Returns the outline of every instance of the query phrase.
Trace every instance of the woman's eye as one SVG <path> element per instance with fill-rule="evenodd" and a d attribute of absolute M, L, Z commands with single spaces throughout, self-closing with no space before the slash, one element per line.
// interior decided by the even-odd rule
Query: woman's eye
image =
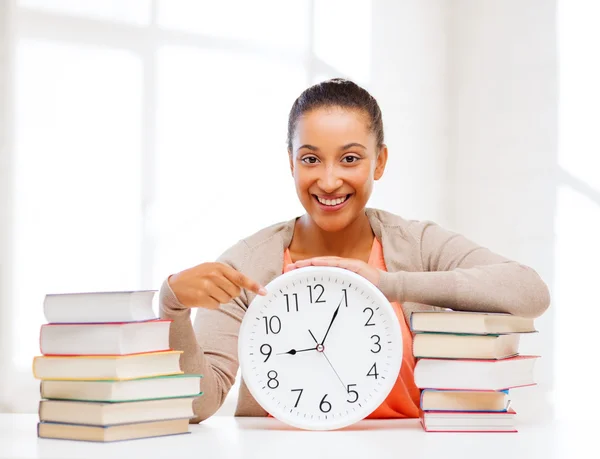
<path fill-rule="evenodd" d="M 352 163 L 357 162 L 360 158 L 356 156 L 348 156 L 344 157 L 344 161 L 345 159 L 347 163 Z"/>
<path fill-rule="evenodd" d="M 314 164 L 317 162 L 317 158 L 313 156 L 309 157 L 302 158 L 302 162 L 306 163 L 307 164 Z"/>

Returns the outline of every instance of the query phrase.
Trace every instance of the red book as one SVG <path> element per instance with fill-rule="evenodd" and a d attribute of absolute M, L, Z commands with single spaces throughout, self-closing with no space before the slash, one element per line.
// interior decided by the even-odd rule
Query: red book
<path fill-rule="evenodd" d="M 40 350 L 43 355 L 123 355 L 136 354 L 169 350 L 169 330 L 171 320 L 152 320 L 143 322 L 64 324 L 46 324 L 41 327 L 40 338 Z"/>

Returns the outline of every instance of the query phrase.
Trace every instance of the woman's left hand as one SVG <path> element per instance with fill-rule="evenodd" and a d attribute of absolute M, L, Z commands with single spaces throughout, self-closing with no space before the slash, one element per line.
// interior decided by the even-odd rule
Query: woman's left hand
<path fill-rule="evenodd" d="M 317 257 L 298 261 L 287 265 L 287 269 L 290 270 L 310 266 L 329 266 L 338 267 L 350 270 L 362 276 L 378 287 L 380 279 L 380 271 L 361 260 L 337 257 L 333 256 L 326 256 L 324 257 Z"/>

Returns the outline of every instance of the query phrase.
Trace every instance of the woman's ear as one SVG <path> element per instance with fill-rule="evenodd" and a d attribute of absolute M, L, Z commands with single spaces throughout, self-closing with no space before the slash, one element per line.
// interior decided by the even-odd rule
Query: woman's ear
<path fill-rule="evenodd" d="M 293 155 L 292 151 L 288 149 L 288 154 L 290 169 L 293 178 L 294 174 L 294 166 Z"/>
<path fill-rule="evenodd" d="M 374 176 L 374 180 L 379 180 L 382 176 L 384 172 L 387 161 L 388 155 L 388 149 L 386 145 L 382 145 L 379 149 L 379 152 L 376 161 L 376 166 Z"/>

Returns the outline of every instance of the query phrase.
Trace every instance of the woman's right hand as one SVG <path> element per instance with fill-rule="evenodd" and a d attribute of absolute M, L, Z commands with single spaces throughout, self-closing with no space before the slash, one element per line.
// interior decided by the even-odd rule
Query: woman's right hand
<path fill-rule="evenodd" d="M 179 302 L 186 307 L 202 307 L 212 309 L 217 309 L 219 305 L 227 303 L 241 294 L 241 289 L 245 288 L 257 294 L 264 296 L 267 292 L 262 286 L 228 265 L 218 262 L 207 262 L 182 271 L 169 277 L 168 282 Z"/>

